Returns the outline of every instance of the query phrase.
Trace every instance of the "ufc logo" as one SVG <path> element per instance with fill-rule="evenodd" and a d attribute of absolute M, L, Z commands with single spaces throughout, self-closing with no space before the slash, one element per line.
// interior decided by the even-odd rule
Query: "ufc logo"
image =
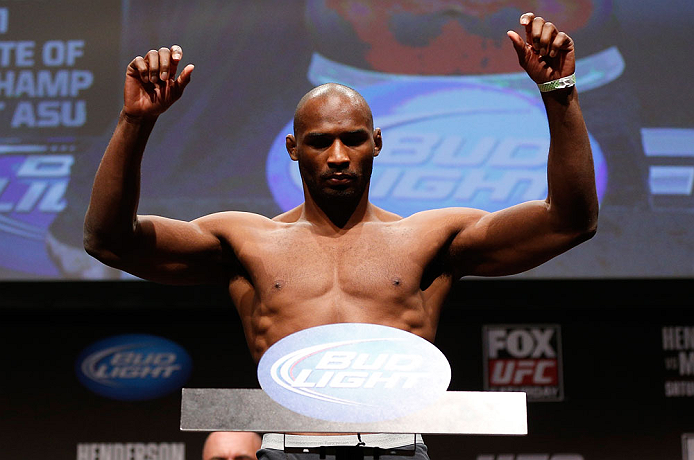
<path fill-rule="evenodd" d="M 488 382 L 492 385 L 556 385 L 558 381 L 557 361 L 552 359 L 543 359 L 541 360 L 491 360 L 489 364 L 490 373 Z"/>

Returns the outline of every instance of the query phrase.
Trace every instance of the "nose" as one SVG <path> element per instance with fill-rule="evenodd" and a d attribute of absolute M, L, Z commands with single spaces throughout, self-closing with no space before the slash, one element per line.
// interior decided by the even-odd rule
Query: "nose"
<path fill-rule="evenodd" d="M 343 169 L 348 167 L 350 161 L 346 146 L 338 139 L 336 139 L 330 149 L 327 161 L 330 168 L 339 169 Z"/>

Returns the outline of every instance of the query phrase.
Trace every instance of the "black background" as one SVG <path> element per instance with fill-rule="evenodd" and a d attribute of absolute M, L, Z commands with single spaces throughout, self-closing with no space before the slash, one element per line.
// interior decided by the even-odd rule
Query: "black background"
<path fill-rule="evenodd" d="M 480 454 L 525 453 L 576 453 L 587 459 L 681 459 L 681 434 L 694 432 L 694 398 L 664 398 L 665 374 L 661 334 L 661 326 L 694 326 L 690 305 L 691 280 L 469 280 L 459 282 L 444 311 L 435 342 L 453 366 L 450 390 L 482 390 L 482 326 L 493 324 L 534 324 L 555 323 L 561 325 L 565 392 L 565 401 L 528 404 L 528 437 L 452 436 L 424 436 L 434 459 L 476 459 Z M 0 437 L 4 459 L 37 458 L 74 459 L 78 442 L 186 442 L 187 459 L 199 459 L 204 433 L 179 433 L 180 396 L 177 392 L 151 401 L 129 402 L 110 400 L 90 392 L 78 382 L 74 372 L 75 357 L 88 345 L 107 336 L 129 333 L 153 334 L 175 341 L 186 349 L 193 359 L 193 372 L 185 387 L 204 388 L 258 388 L 254 364 L 249 356 L 238 317 L 222 289 L 210 287 L 172 287 L 143 282 L 18 283 L 3 283 L 0 304 L 4 313 L 0 332 L 3 342 L 3 372 L 1 399 L 3 426 Z"/>

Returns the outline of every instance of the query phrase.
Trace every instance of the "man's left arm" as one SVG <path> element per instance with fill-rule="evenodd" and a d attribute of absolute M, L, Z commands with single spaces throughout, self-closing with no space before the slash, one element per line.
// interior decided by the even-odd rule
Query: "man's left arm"
<path fill-rule="evenodd" d="M 520 20 L 526 35 L 525 40 L 512 30 L 508 34 L 518 55 L 520 64 L 538 85 L 549 82 L 558 82 L 559 87 L 568 79 L 568 87 L 541 92 L 547 114 L 551 139 L 548 160 L 548 195 L 546 200 L 528 202 L 492 213 L 470 211 L 461 219 L 458 231 L 450 246 L 453 268 L 457 275 L 473 275 L 492 276 L 516 273 L 532 268 L 592 237 L 597 227 L 598 204 L 592 156 L 588 135 L 579 104 L 577 91 L 571 82 L 575 69 L 574 44 L 572 39 L 549 22 L 531 13 L 525 13 Z"/>

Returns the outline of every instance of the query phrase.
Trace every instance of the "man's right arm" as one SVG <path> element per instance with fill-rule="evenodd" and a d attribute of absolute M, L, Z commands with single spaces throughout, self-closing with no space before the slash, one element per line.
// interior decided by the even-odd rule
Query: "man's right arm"
<path fill-rule="evenodd" d="M 128 65 L 124 91 L 124 104 L 117 126 L 97 171 L 84 226 L 84 246 L 88 253 L 106 264 L 141 277 L 161 282 L 182 283 L 218 282 L 228 277 L 222 265 L 225 249 L 213 230 L 220 217 L 211 216 L 191 222 L 185 222 L 153 216 L 137 216 L 140 182 L 140 165 L 147 140 L 159 115 L 169 108 L 181 95 L 190 78 L 193 66 L 186 66 L 179 77 L 175 78 L 177 67 L 182 55 L 181 48 L 175 45 L 169 49 L 152 50 L 144 57 L 137 57 Z"/>

